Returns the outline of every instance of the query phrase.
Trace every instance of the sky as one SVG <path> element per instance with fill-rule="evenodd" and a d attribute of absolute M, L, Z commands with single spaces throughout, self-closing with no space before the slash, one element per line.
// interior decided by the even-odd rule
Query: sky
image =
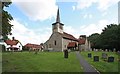
<path fill-rule="evenodd" d="M 15 19 L 10 22 L 13 26 L 14 25 L 12 29 L 12 35 L 9 36 L 9 38 L 16 37 L 14 38 L 18 40 L 24 45 L 28 43 L 38 44 L 46 42 L 48 40 L 52 33 L 52 23 L 55 23 L 56 19 L 57 11 L 58 7 L 60 11 L 60 19 L 62 24 L 63 22 L 64 26 L 64 31 L 70 34 L 71 34 L 77 38 L 79 38 L 80 35 L 86 35 L 88 36 L 94 33 L 101 33 L 103 28 L 107 26 L 105 25 L 114 24 L 112 23 L 117 24 L 118 22 L 118 1 L 120 0 L 12 0 L 12 4 L 8 7 L 4 9 L 7 10 L 13 17 Z"/>

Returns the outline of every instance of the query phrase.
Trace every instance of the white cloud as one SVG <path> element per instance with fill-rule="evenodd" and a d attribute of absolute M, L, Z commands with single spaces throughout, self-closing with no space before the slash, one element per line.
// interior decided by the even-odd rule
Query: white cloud
<path fill-rule="evenodd" d="M 39 20 L 42 21 L 47 19 L 51 19 L 51 18 L 56 16 L 57 8 L 56 1 L 54 0 L 13 0 L 13 1 L 18 7 L 19 8 L 20 8 L 23 13 L 29 17 L 29 19 L 37 21 L 35 20 Z"/>
<path fill-rule="evenodd" d="M 92 6 L 95 2 L 97 5 L 98 10 L 103 11 L 107 10 L 109 7 L 117 3 L 118 3 L 119 0 L 78 0 L 77 3 L 77 4 L 76 8 L 79 9 L 90 8 L 88 7 Z"/>
<path fill-rule="evenodd" d="M 98 9 L 101 11 L 107 10 L 109 7 L 113 5 L 118 3 L 119 0 L 98 0 Z"/>
<path fill-rule="evenodd" d="M 91 14 L 85 14 L 83 17 L 84 19 L 89 18 L 90 19 L 94 16 Z"/>
<path fill-rule="evenodd" d="M 75 10 L 75 6 L 72 6 L 73 12 Z"/>
<path fill-rule="evenodd" d="M 101 20 L 99 21 L 97 22 L 99 23 L 86 25 L 80 27 L 81 33 L 87 35 L 87 36 L 92 34 L 95 33 L 101 33 L 103 31 L 101 30 L 105 28 L 103 27 L 107 27 L 105 26 L 110 24 L 112 23 L 107 20 Z"/>
<path fill-rule="evenodd" d="M 93 3 L 97 2 L 97 0 L 78 0 L 77 3 L 76 9 L 77 8 L 78 9 L 82 9 L 90 7 Z"/>
<path fill-rule="evenodd" d="M 22 41 L 20 42 L 24 45 L 27 43 L 33 43 L 38 44 L 43 43 L 48 39 L 51 34 L 51 30 L 48 28 L 44 28 L 46 29 L 42 28 L 39 30 L 33 30 L 26 27 L 22 24 L 20 23 L 16 20 L 12 21 L 11 20 L 11 24 L 15 25 L 14 26 L 14 27 L 12 31 L 12 35 L 8 37 L 10 38 L 14 37 L 13 36 L 20 41 Z"/>

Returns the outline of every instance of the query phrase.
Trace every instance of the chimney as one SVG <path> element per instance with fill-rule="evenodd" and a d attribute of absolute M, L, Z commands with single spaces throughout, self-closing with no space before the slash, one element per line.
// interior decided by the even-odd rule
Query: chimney
<path fill-rule="evenodd" d="M 12 40 L 15 40 L 15 37 L 12 37 Z"/>

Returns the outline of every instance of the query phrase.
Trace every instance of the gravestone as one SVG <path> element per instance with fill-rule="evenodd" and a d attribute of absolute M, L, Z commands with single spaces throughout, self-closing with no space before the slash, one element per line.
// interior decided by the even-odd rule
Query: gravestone
<path fill-rule="evenodd" d="M 94 62 L 98 62 L 99 60 L 99 56 L 94 56 Z"/>
<path fill-rule="evenodd" d="M 116 52 L 116 49 L 114 47 L 113 52 Z"/>
<path fill-rule="evenodd" d="M 108 52 L 108 49 L 105 49 L 106 52 Z"/>
<path fill-rule="evenodd" d="M 102 59 L 107 59 L 107 55 L 108 56 L 106 53 L 102 53 Z"/>
<path fill-rule="evenodd" d="M 94 50 L 97 51 L 98 51 L 98 49 Z"/>
<path fill-rule="evenodd" d="M 68 58 L 68 50 L 64 50 L 64 58 Z"/>
<path fill-rule="evenodd" d="M 108 57 L 108 62 L 114 62 L 114 57 L 110 56 L 112 57 Z"/>
<path fill-rule="evenodd" d="M 93 51 L 97 50 L 95 49 L 94 47 Z"/>
<path fill-rule="evenodd" d="M 90 53 L 88 53 L 88 58 L 91 58 L 92 56 L 92 54 Z"/>

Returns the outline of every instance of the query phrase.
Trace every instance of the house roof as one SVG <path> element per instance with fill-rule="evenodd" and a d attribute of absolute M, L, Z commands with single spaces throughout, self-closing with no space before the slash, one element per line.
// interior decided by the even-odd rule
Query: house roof
<path fill-rule="evenodd" d="M 70 42 L 67 47 L 76 47 L 77 46 L 76 42 Z"/>
<path fill-rule="evenodd" d="M 79 40 L 78 44 L 82 45 L 80 44 L 85 44 L 85 40 L 86 40 L 84 37 L 83 39 L 79 39 Z"/>
<path fill-rule="evenodd" d="M 32 48 L 41 48 L 43 46 L 40 45 L 28 43 L 28 44 L 25 45 L 25 47 Z"/>
<path fill-rule="evenodd" d="M 17 45 L 19 41 L 17 40 L 7 40 L 4 42 L 8 45 Z"/>
<path fill-rule="evenodd" d="M 64 38 L 76 41 L 78 41 L 74 36 L 65 32 L 63 32 L 63 36 L 62 34 L 63 38 Z"/>

